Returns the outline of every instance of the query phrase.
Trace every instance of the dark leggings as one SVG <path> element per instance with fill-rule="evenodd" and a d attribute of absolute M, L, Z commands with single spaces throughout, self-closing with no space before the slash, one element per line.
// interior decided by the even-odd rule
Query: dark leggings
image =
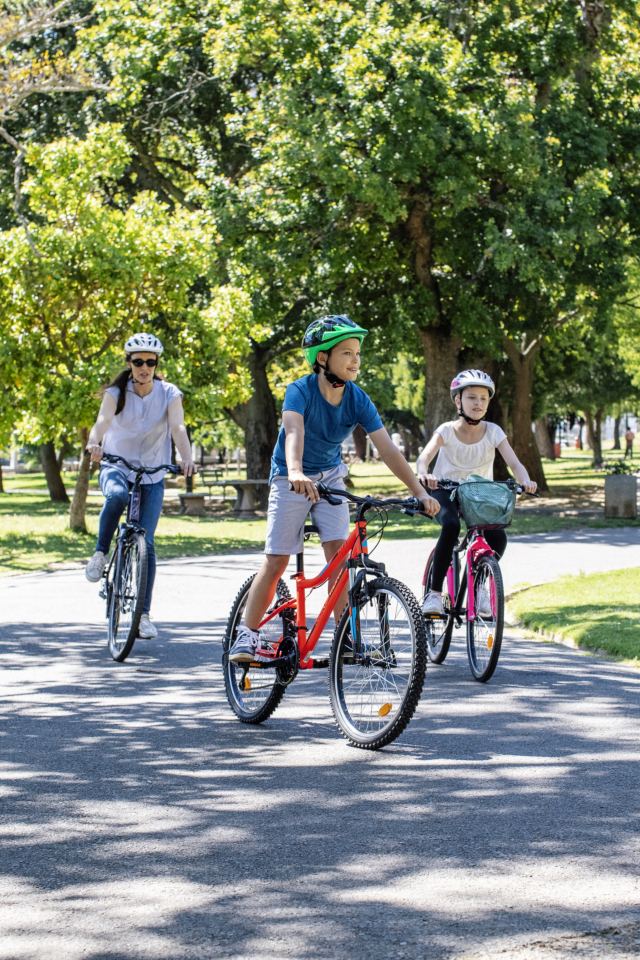
<path fill-rule="evenodd" d="M 453 556 L 453 550 L 457 543 L 460 534 L 461 524 L 456 503 L 450 500 L 451 492 L 437 489 L 428 491 L 431 496 L 438 500 L 441 507 L 435 518 L 440 524 L 442 528 L 435 550 L 433 564 L 432 581 L 428 588 L 441 593 L 445 577 Z M 484 537 L 499 559 L 504 554 L 507 544 L 507 535 L 503 529 L 485 530 Z"/>

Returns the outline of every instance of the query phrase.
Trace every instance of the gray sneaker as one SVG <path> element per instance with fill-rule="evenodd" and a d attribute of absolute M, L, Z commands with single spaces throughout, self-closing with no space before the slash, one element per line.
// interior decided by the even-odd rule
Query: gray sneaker
<path fill-rule="evenodd" d="M 158 631 L 154 624 L 151 622 L 148 614 L 142 614 L 139 625 L 138 636 L 143 639 L 154 639 L 158 637 Z"/>
<path fill-rule="evenodd" d="M 96 551 L 87 564 L 85 570 L 85 574 L 88 581 L 93 582 L 98 582 L 103 576 L 107 561 L 104 553 L 100 551 Z"/>
<path fill-rule="evenodd" d="M 244 625 L 240 625 L 237 630 L 235 642 L 229 655 L 229 660 L 235 662 L 250 662 L 254 660 L 256 651 L 260 638 L 259 633 L 250 629 Z"/>
<path fill-rule="evenodd" d="M 444 611 L 442 595 L 431 591 L 423 598 L 422 607 L 422 611 L 425 616 L 444 616 Z"/>
<path fill-rule="evenodd" d="M 488 589 L 482 585 L 477 592 L 477 600 L 478 612 L 480 616 L 488 618 L 494 617 L 493 616 L 491 601 Z"/>

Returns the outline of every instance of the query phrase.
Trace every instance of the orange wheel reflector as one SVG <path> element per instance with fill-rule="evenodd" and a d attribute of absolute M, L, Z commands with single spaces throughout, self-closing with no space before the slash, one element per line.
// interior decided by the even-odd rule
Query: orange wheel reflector
<path fill-rule="evenodd" d="M 493 645 L 494 640 L 493 635 L 490 634 L 488 638 L 487 645 L 488 649 L 491 650 Z"/>
<path fill-rule="evenodd" d="M 388 715 L 392 708 L 392 703 L 386 703 L 381 706 L 377 714 L 381 717 Z"/>
<path fill-rule="evenodd" d="M 247 691 L 251 689 L 251 683 L 250 679 L 246 676 L 244 683 L 244 690 Z"/>

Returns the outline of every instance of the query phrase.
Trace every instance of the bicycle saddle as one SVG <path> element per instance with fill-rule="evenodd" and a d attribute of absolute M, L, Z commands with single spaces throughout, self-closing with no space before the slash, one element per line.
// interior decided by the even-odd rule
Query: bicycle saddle
<path fill-rule="evenodd" d="M 304 528 L 304 532 L 305 540 L 309 536 L 315 534 L 319 534 L 320 532 L 316 525 L 310 524 L 306 524 Z"/>

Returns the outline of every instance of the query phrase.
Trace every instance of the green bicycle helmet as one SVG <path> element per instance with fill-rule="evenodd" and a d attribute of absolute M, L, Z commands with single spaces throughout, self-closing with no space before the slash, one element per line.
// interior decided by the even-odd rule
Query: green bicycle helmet
<path fill-rule="evenodd" d="M 319 352 L 327 351 L 345 339 L 356 337 L 362 342 L 368 331 L 358 326 L 354 321 L 343 315 L 328 315 L 313 321 L 306 330 L 302 343 L 303 354 L 310 365 L 313 365 Z"/>

